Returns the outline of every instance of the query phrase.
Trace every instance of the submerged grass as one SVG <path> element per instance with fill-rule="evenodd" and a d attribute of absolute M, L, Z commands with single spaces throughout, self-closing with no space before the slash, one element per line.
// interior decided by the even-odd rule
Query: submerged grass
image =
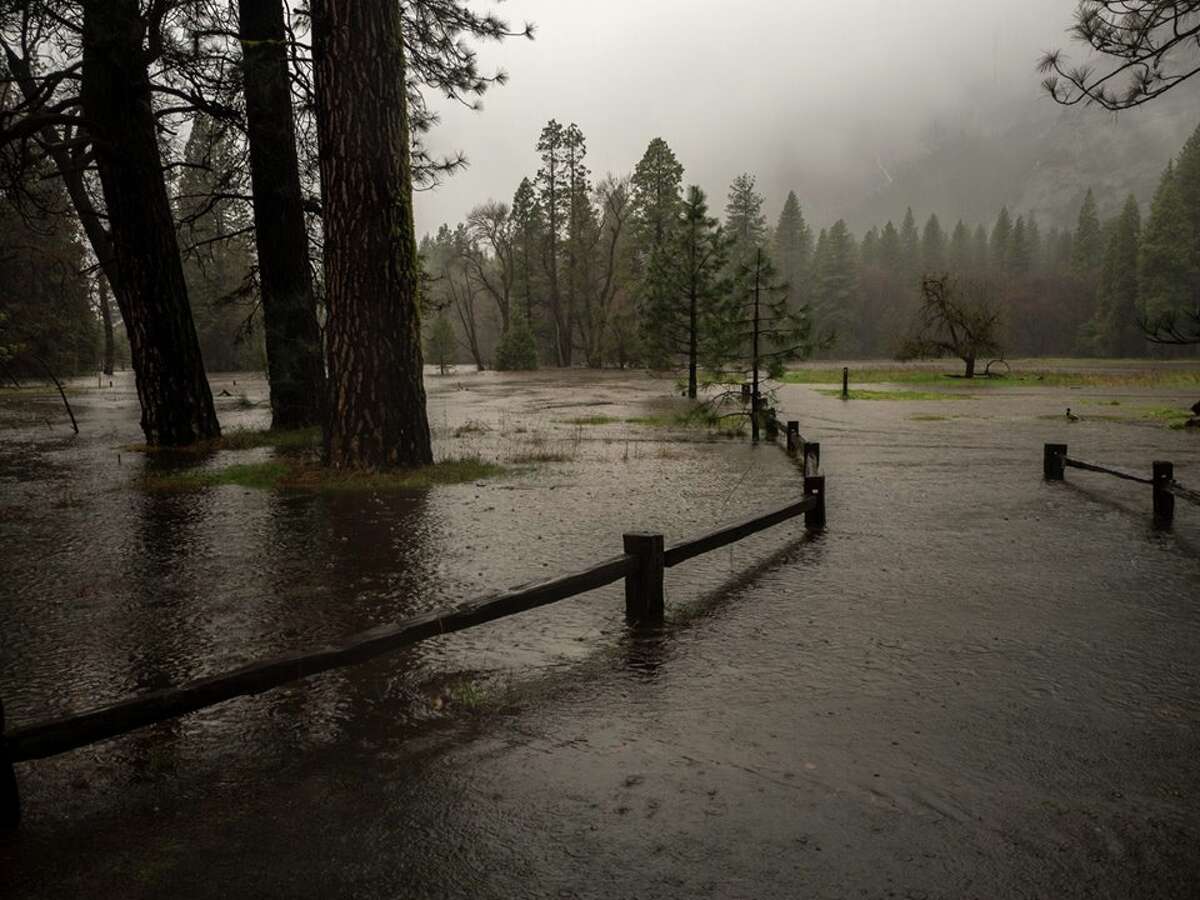
<path fill-rule="evenodd" d="M 883 390 L 873 390 L 851 389 L 848 393 L 848 399 L 855 400 L 890 401 L 927 401 L 960 400 L 973 399 L 970 395 L 954 393 L 902 390 L 889 391 Z M 843 397 L 841 390 L 818 390 L 821 394 L 833 397 Z"/>
<path fill-rule="evenodd" d="M 723 416 L 705 407 L 697 407 L 689 411 L 674 413 L 668 413 L 622 418 L 606 415 L 597 415 L 561 420 L 565 424 L 582 427 L 624 424 L 653 428 L 704 429 L 725 435 L 735 435 L 744 433 L 745 427 L 744 416 Z"/>
<path fill-rule="evenodd" d="M 566 424 L 583 427 L 592 426 L 601 426 L 620 423 L 622 419 L 606 415 L 593 415 L 589 416 L 578 417 L 562 420 Z"/>
<path fill-rule="evenodd" d="M 1070 387 L 1105 386 L 1200 387 L 1200 367 L 1180 367 L 1150 364 L 1143 367 L 1118 367 L 1103 371 L 1086 371 L 1065 369 L 1015 369 L 1008 374 L 985 377 L 981 375 L 969 380 L 950 370 L 891 366 L 851 368 L 850 381 L 856 384 L 937 384 L 942 386 L 976 389 L 990 387 L 1019 386 Z M 802 368 L 785 373 L 781 381 L 792 384 L 841 384 L 843 371 L 839 368 Z M 1112 361 L 1097 361 L 1102 365 Z"/>
<path fill-rule="evenodd" d="M 187 491 L 228 485 L 261 490 L 293 490 L 323 492 L 392 491 L 418 490 L 440 485 L 457 484 L 498 477 L 507 471 L 503 466 L 470 457 L 447 460 L 420 468 L 378 472 L 347 472 L 331 470 L 311 462 L 285 461 L 274 460 L 260 463 L 231 465 L 219 468 L 147 474 L 142 481 L 146 489 L 154 491 Z"/>
<path fill-rule="evenodd" d="M 724 416 L 706 407 L 698 407 L 689 411 L 670 414 L 658 414 L 626 418 L 624 423 L 638 426 L 656 428 L 703 429 L 727 436 L 742 435 L 746 429 L 746 418 L 740 415 Z"/>
<path fill-rule="evenodd" d="M 130 444 L 123 447 L 126 451 L 180 456 L 205 455 L 221 450 L 237 451 L 264 448 L 271 448 L 283 452 L 296 452 L 312 450 L 320 447 L 322 437 L 320 427 L 315 426 L 310 428 L 290 430 L 250 429 L 234 429 L 226 432 L 219 438 L 180 447 L 154 447 L 144 444 Z"/>

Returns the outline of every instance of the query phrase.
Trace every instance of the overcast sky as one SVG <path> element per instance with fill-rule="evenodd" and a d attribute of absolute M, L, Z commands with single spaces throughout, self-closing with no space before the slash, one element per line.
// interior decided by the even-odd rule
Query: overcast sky
<path fill-rule="evenodd" d="M 695 0 L 510 0 L 495 6 L 514 27 L 529 19 L 538 27 L 535 41 L 513 40 L 480 49 L 485 69 L 506 68 L 511 82 L 488 93 L 480 112 L 438 102 L 444 120 L 427 142 L 434 152 L 466 151 L 472 165 L 436 190 L 417 194 L 416 211 L 418 234 L 461 220 L 473 205 L 491 198 L 509 201 L 520 178 L 537 172 L 536 139 L 547 119 L 578 123 L 588 140 L 588 163 L 595 176 L 631 171 L 652 137 L 665 137 L 685 167 L 685 181 L 706 188 L 714 212 L 721 211 L 728 182 L 743 170 L 757 175 L 773 219 L 789 186 L 816 200 L 819 216 L 842 195 L 863 194 L 876 174 L 862 160 L 903 158 L 936 115 L 972 107 L 984 127 L 990 106 L 1000 98 L 1027 96 L 1030 103 L 1043 103 L 1034 67 L 1041 50 L 1062 45 L 1081 55 L 1064 34 L 1076 0 L 744 0 L 734 3 Z"/>

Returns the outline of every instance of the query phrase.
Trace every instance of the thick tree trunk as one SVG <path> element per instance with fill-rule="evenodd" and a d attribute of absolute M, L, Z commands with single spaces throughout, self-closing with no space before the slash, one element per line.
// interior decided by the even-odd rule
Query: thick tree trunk
<path fill-rule="evenodd" d="M 964 359 L 965 367 L 965 378 L 972 378 L 975 376 L 976 360 L 974 356 L 968 356 Z"/>
<path fill-rule="evenodd" d="M 115 354 L 115 345 L 113 321 L 106 276 L 102 273 L 97 279 L 98 295 L 104 331 L 104 353 L 102 370 L 103 374 L 110 376 L 114 374 Z"/>
<path fill-rule="evenodd" d="M 92 141 L 109 220 L 117 298 L 128 335 L 142 413 L 141 424 L 147 443 L 154 445 L 184 445 L 219 436 L 220 432 L 192 318 L 156 136 L 138 0 L 87 0 L 84 5 L 82 95 L 83 111 Z"/>
<path fill-rule="evenodd" d="M 292 109 L 282 0 L 239 0 L 240 35 L 256 240 L 271 401 L 273 428 L 301 428 L 321 423 L 325 387 L 325 370 L 311 274 Z"/>
<path fill-rule="evenodd" d="M 329 403 L 325 439 L 328 465 L 339 468 L 374 468 L 432 463 L 431 437 L 426 413 L 417 293 L 417 260 L 412 211 L 410 145 L 400 4 L 390 0 L 319 0 L 313 3 L 313 35 L 325 246 Z"/>

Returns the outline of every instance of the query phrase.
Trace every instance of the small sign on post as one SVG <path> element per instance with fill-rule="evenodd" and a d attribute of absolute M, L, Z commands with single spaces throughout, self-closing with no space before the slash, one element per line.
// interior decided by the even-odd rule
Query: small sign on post
<path fill-rule="evenodd" d="M 815 507 L 805 513 L 805 522 L 806 528 L 814 530 L 821 530 L 825 528 L 826 522 L 825 492 L 825 480 L 824 476 L 811 475 L 804 478 L 804 497 L 817 497 L 817 503 Z"/>

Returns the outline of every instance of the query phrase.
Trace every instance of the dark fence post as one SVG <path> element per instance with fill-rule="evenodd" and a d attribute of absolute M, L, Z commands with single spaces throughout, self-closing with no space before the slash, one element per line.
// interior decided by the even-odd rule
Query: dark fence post
<path fill-rule="evenodd" d="M 849 378 L 848 374 L 849 372 L 848 367 L 843 367 L 842 378 L 842 399 L 849 399 Z"/>
<path fill-rule="evenodd" d="M 799 428 L 799 422 L 794 420 L 789 420 L 786 425 L 787 454 L 794 456 L 798 454 L 802 443 Z"/>
<path fill-rule="evenodd" d="M 637 558 L 636 570 L 625 577 L 626 615 L 628 621 L 644 623 L 660 622 L 664 615 L 664 538 L 662 534 L 650 533 L 626 533 L 623 537 L 625 553 Z"/>
<path fill-rule="evenodd" d="M 804 479 L 804 497 L 815 496 L 818 501 L 815 508 L 805 513 L 805 528 L 817 530 L 824 529 L 826 524 L 825 481 L 824 476 L 806 475 Z"/>
<path fill-rule="evenodd" d="M 1063 481 L 1065 469 L 1064 459 L 1067 455 L 1068 448 L 1066 444 L 1045 443 L 1044 448 L 1044 478 L 1048 481 Z"/>
<path fill-rule="evenodd" d="M 803 444 L 804 464 L 804 474 L 807 476 L 814 476 L 819 473 L 820 465 L 820 442 L 807 442 Z"/>
<path fill-rule="evenodd" d="M 5 737 L 5 720 L 3 702 L 0 699 L 0 829 L 9 830 L 18 828 L 21 817 L 20 800 L 14 770 L 8 755 Z"/>
<path fill-rule="evenodd" d="M 1153 506 L 1154 524 L 1161 526 L 1168 526 L 1172 524 L 1174 514 L 1175 498 L 1166 488 L 1173 482 L 1173 463 L 1168 461 L 1154 461 L 1152 465 L 1153 469 Z"/>

